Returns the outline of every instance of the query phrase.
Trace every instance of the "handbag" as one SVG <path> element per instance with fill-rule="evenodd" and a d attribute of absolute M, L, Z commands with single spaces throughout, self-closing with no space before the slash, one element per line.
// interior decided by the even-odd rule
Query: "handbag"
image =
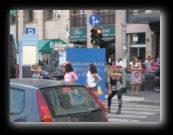
<path fill-rule="evenodd" d="M 97 90 L 97 95 L 102 95 L 103 93 L 101 89 L 100 85 L 98 85 Z"/>

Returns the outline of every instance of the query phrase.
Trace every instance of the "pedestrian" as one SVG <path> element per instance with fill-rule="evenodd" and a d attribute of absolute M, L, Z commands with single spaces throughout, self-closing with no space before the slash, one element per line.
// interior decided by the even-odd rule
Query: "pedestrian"
<path fill-rule="evenodd" d="M 75 74 L 74 69 L 73 69 L 71 64 L 66 64 L 65 66 L 66 72 L 64 76 L 64 81 L 67 82 L 76 82 L 74 81 L 78 80 L 78 76 Z"/>
<path fill-rule="evenodd" d="M 91 90 L 92 90 L 92 91 L 96 96 L 97 94 L 97 88 L 98 84 L 102 79 L 99 75 L 97 71 L 96 66 L 94 64 L 90 64 L 89 67 L 89 69 L 87 73 L 86 86 L 87 87 Z M 97 77 L 97 82 L 96 80 Z"/>
<path fill-rule="evenodd" d="M 66 65 L 69 64 L 71 65 L 71 63 L 72 62 L 69 61 L 65 62 L 59 65 L 64 69 L 64 76 L 66 73 Z M 73 69 L 73 70 L 75 73 L 77 72 Z"/>
<path fill-rule="evenodd" d="M 153 59 L 152 57 L 151 62 L 152 60 L 151 67 L 154 72 L 157 68 L 157 65 L 154 58 Z"/>
<path fill-rule="evenodd" d="M 112 61 L 112 68 L 114 72 L 116 72 L 116 68 L 115 61 Z"/>
<path fill-rule="evenodd" d="M 151 70 L 151 56 L 148 56 L 147 60 L 145 62 L 145 66 L 146 70 Z"/>
<path fill-rule="evenodd" d="M 122 72 L 122 60 L 123 59 L 119 58 L 118 59 L 116 62 L 116 68 L 117 72 L 123 73 Z"/>
<path fill-rule="evenodd" d="M 34 67 L 30 70 L 32 74 L 32 78 L 36 78 L 39 79 L 42 72 L 42 71 L 39 67 L 38 63 L 36 63 L 32 66 Z"/>
<path fill-rule="evenodd" d="M 111 113 L 111 101 L 113 97 L 117 94 L 118 102 L 119 104 L 118 109 L 116 113 L 116 114 L 120 114 L 121 113 L 122 101 L 122 85 L 120 81 L 120 79 L 122 75 L 121 73 L 114 73 L 112 69 L 110 67 L 108 70 L 107 68 L 108 80 L 109 91 L 108 102 L 108 113 Z"/>
<path fill-rule="evenodd" d="M 142 68 L 141 69 L 141 64 L 138 60 L 138 57 L 135 57 L 134 61 L 131 66 L 131 71 L 132 69 L 131 73 L 130 82 L 132 90 L 132 94 L 131 94 L 133 97 L 134 93 L 134 87 L 136 84 L 136 91 L 135 95 L 137 96 L 138 94 L 139 84 L 143 83 L 142 82 L 141 72 Z"/>

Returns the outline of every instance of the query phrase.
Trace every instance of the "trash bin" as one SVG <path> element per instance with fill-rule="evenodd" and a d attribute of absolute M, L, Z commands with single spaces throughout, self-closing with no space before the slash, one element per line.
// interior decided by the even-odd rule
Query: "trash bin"
<path fill-rule="evenodd" d="M 149 91 L 153 91 L 155 86 L 155 72 L 151 71 L 149 73 L 148 71 L 145 75 L 145 90 Z"/>

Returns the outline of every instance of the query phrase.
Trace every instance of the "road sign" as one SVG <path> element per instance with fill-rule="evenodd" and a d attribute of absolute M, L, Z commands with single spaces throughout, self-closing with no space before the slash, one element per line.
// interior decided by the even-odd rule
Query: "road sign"
<path fill-rule="evenodd" d="M 16 10 L 10 10 L 10 14 L 16 14 Z"/>
<path fill-rule="evenodd" d="M 98 26 L 100 23 L 100 16 L 96 14 L 92 14 L 89 19 L 90 24 L 93 26 Z"/>
<path fill-rule="evenodd" d="M 35 28 L 26 28 L 26 34 L 35 34 Z"/>

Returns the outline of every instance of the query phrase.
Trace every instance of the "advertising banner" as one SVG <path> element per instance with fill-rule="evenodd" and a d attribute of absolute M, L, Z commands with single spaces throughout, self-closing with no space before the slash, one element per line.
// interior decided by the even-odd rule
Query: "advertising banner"
<path fill-rule="evenodd" d="M 102 79 L 102 81 L 97 84 L 101 87 L 99 87 L 99 92 L 101 89 L 101 95 L 98 95 L 99 99 L 102 101 L 106 100 L 105 99 L 105 72 L 104 70 L 106 65 L 105 64 L 105 49 L 103 48 L 68 48 L 67 51 L 67 61 L 70 61 L 73 67 L 74 68 L 79 79 L 75 82 L 82 85 L 85 85 L 86 83 L 88 69 L 90 64 L 94 64 L 96 66 L 98 74 L 99 74 Z M 97 82 L 97 79 L 96 80 Z"/>

